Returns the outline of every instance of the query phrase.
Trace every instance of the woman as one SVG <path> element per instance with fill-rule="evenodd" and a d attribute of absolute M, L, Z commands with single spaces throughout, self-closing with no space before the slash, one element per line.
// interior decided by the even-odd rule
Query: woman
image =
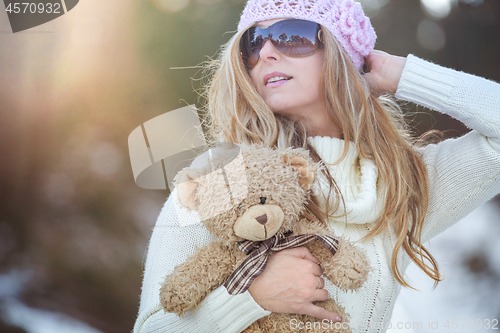
<path fill-rule="evenodd" d="M 318 219 L 324 219 L 336 233 L 355 241 L 368 255 L 373 270 L 365 285 L 355 293 L 342 292 L 322 279 L 318 261 L 304 248 L 287 249 L 273 255 L 263 273 L 253 281 L 249 291 L 232 297 L 221 286 L 204 300 L 197 311 L 180 318 L 173 314 L 163 312 L 158 297 L 160 284 L 164 277 L 198 247 L 210 241 L 211 237 L 198 222 L 197 217 L 178 206 L 175 190 L 166 203 L 158 219 L 149 247 L 139 314 L 134 332 L 150 332 L 161 330 L 175 332 L 239 332 L 270 312 L 301 313 L 333 321 L 343 320 L 339 316 L 312 304 L 330 294 L 351 314 L 350 326 L 357 332 L 384 332 L 391 317 L 392 309 L 401 286 L 409 286 L 403 276 L 406 268 L 412 261 L 437 283 L 440 277 L 436 262 L 422 244 L 500 192 L 500 86 L 494 82 L 434 65 L 410 55 L 406 58 L 392 56 L 380 51 L 373 51 L 375 32 L 358 4 L 348 0 L 250 0 L 243 12 L 237 32 L 228 43 L 213 66 L 214 74 L 207 88 L 207 110 L 214 140 L 244 144 L 256 142 L 276 147 L 296 146 L 307 148 L 314 160 L 324 162 L 327 169 L 315 184 L 314 193 L 318 201 L 311 200 L 309 207 Z M 452 116 L 474 129 L 463 137 L 425 146 L 411 138 L 396 104 L 387 97 L 377 97 L 384 92 L 395 93 L 396 98 L 414 102 Z"/>

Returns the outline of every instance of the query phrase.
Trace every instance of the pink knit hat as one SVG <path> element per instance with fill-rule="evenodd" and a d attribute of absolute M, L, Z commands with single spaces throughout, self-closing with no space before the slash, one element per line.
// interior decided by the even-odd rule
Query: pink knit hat
<path fill-rule="evenodd" d="M 238 31 L 244 30 L 256 22 L 279 18 L 290 18 L 307 20 L 315 22 L 320 24 L 329 30 L 337 39 L 344 49 L 349 55 L 357 69 L 361 71 L 364 62 L 364 58 L 373 50 L 376 38 L 376 35 L 369 18 L 365 16 L 360 4 L 351 0 L 248 0 L 247 4 L 241 16 L 238 26 Z"/>

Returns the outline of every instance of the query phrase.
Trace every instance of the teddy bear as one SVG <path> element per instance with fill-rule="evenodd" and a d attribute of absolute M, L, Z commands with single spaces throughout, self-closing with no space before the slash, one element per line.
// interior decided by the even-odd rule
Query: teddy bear
<path fill-rule="evenodd" d="M 320 163 L 313 162 L 306 150 L 298 148 L 277 149 L 255 144 L 251 144 L 204 154 L 204 158 L 179 172 L 175 178 L 179 203 L 188 209 L 198 212 L 201 222 L 217 239 L 198 249 L 183 263 L 177 266 L 165 279 L 160 290 L 160 300 L 164 310 L 182 316 L 188 311 L 194 310 L 209 293 L 223 284 L 232 295 L 246 291 L 258 274 L 249 273 L 262 272 L 272 252 L 285 248 L 304 246 L 318 259 L 325 278 L 343 290 L 356 290 L 364 283 L 371 268 L 365 254 L 354 244 L 332 233 L 325 224 L 307 214 L 307 204 L 310 199 L 312 185 L 322 167 Z M 334 325 L 306 315 L 273 313 L 258 320 L 248 327 L 244 332 L 274 332 L 301 331 L 291 328 L 291 323 L 310 323 L 307 332 L 350 332 L 348 323 L 349 315 L 333 298 L 314 304 L 340 314 L 344 323 Z"/>

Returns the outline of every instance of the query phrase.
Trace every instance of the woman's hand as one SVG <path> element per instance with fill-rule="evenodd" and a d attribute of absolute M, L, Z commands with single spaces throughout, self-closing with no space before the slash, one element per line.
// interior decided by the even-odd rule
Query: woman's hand
<path fill-rule="evenodd" d="M 322 274 L 318 259 L 311 254 L 305 247 L 297 247 L 299 248 L 286 249 L 273 254 L 269 259 L 268 263 L 263 273 L 253 281 L 249 289 L 250 294 L 259 305 L 266 310 L 277 313 L 285 313 L 306 314 L 321 319 L 326 319 L 334 322 L 338 322 L 342 320 L 340 316 L 321 307 L 312 304 L 313 301 L 324 301 L 328 299 L 328 291 L 324 289 L 324 280 L 320 277 Z"/>
<path fill-rule="evenodd" d="M 395 93 L 406 62 L 406 57 L 395 56 L 379 50 L 373 50 L 366 58 L 365 63 L 367 73 L 363 75 L 369 84 L 372 92 L 376 95 L 379 95 L 386 92 Z"/>

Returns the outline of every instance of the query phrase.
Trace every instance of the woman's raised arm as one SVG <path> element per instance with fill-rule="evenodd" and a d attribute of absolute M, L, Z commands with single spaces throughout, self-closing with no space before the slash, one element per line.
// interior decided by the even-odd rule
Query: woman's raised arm
<path fill-rule="evenodd" d="M 380 53 L 371 59 L 375 64 L 371 68 L 379 68 L 375 73 L 394 73 L 390 75 L 375 75 L 371 72 L 365 75 L 371 84 L 376 82 L 386 88 L 398 80 L 396 98 L 412 102 L 448 115 L 460 121 L 473 130 L 460 138 L 444 140 L 438 144 L 427 145 L 422 151 L 424 161 L 427 166 L 429 178 L 429 206 L 422 236 L 422 242 L 427 241 L 453 224 L 479 206 L 500 192 L 500 84 L 483 78 L 439 66 L 410 55 L 406 58 L 403 71 L 399 78 L 397 74 L 401 68 L 397 57 Z M 384 69 L 390 63 L 396 64 L 392 70 Z M 383 85 L 385 76 L 385 81 L 392 83 Z"/>

